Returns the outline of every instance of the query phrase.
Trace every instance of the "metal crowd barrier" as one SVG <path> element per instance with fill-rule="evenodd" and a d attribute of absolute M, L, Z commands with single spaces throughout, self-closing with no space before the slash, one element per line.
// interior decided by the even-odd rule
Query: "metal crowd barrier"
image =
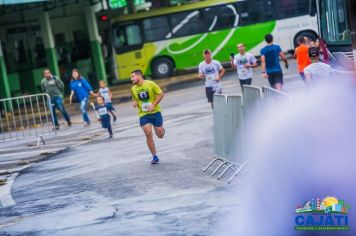
<path fill-rule="evenodd" d="M 247 114 L 253 111 L 253 109 L 258 109 L 258 107 L 260 104 L 263 97 L 262 93 L 262 89 L 256 86 L 244 85 L 243 88 L 242 92 L 243 96 L 243 103 L 244 113 Z"/>
<path fill-rule="evenodd" d="M 52 121 L 53 117 L 50 98 L 48 94 L 35 94 L 37 95 L 32 95 L 3 99 L 0 100 L 0 142 L 8 142 L 22 140 L 28 138 L 37 138 L 37 146 L 41 142 L 45 144 L 43 137 L 56 134 Z"/>
<path fill-rule="evenodd" d="M 214 108 L 213 112 L 214 118 L 214 159 L 202 170 L 205 172 L 216 163 L 218 163 L 211 176 L 215 175 L 220 171 L 217 179 L 220 179 L 230 170 L 234 171 L 228 180 L 229 184 L 237 174 L 245 172 L 246 166 L 250 161 L 247 157 L 248 155 L 248 151 L 245 143 L 246 137 L 248 140 L 249 130 L 248 123 L 246 121 L 255 109 L 268 108 L 268 106 L 277 102 L 290 102 L 291 99 L 289 95 L 274 89 L 266 87 L 260 88 L 258 87 L 245 85 L 243 88 L 243 96 L 214 95 Z"/>
<path fill-rule="evenodd" d="M 213 176 L 218 173 L 219 170 L 222 170 L 218 177 L 219 180 L 226 174 L 228 170 L 232 170 L 233 172 L 232 176 L 228 179 L 229 184 L 232 180 L 243 168 L 247 164 L 248 160 L 241 162 L 243 155 L 243 145 L 241 145 L 243 139 L 242 134 L 243 121 L 242 98 L 243 97 L 239 96 L 214 95 L 214 154 L 215 158 L 203 169 L 204 172 L 208 170 L 215 162 L 219 163 L 215 170 L 210 174 Z M 224 170 L 220 168 L 225 167 Z"/>
<path fill-rule="evenodd" d="M 263 96 L 264 104 L 267 105 L 271 105 L 277 102 L 282 102 L 289 103 L 291 100 L 290 96 L 287 94 L 278 90 L 268 87 L 264 87 L 266 86 L 262 87 Z"/>

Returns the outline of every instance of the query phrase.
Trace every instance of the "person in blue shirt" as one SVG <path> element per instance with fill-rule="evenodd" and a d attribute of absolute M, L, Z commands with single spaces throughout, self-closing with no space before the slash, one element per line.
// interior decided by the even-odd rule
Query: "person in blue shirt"
<path fill-rule="evenodd" d="M 73 69 L 72 72 L 72 80 L 70 84 L 71 93 L 70 98 L 70 104 L 72 104 L 74 94 L 75 94 L 77 98 L 77 102 L 81 103 L 80 104 L 80 108 L 83 115 L 83 119 L 86 123 L 85 126 L 91 125 L 90 124 L 90 120 L 86 110 L 90 94 L 94 96 L 96 96 L 95 95 L 92 88 L 86 79 L 82 76 L 78 70 L 79 69 Z"/>
<path fill-rule="evenodd" d="M 262 73 L 264 78 L 267 78 L 271 87 L 278 90 L 282 90 L 283 82 L 283 75 L 281 67 L 279 62 L 279 58 L 280 58 L 285 62 L 285 66 L 288 70 L 288 62 L 284 54 L 279 45 L 273 44 L 273 37 L 270 33 L 265 36 L 265 41 L 267 42 L 267 46 L 261 49 L 261 59 Z"/>
<path fill-rule="evenodd" d="M 102 128 L 106 128 L 108 131 L 110 136 L 108 137 L 112 138 L 113 136 L 112 128 L 111 125 L 109 112 L 112 112 L 113 108 L 113 107 L 107 104 L 102 96 L 98 96 L 97 99 L 97 104 L 94 105 L 95 104 L 91 103 L 92 107 L 93 105 L 95 109 L 97 111 L 99 116 L 100 116 L 99 121 L 101 122 Z"/>

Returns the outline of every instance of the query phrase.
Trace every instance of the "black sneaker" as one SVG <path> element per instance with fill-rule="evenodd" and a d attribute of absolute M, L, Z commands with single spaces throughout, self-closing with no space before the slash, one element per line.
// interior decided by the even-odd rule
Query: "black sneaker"
<path fill-rule="evenodd" d="M 113 121 L 116 122 L 117 118 L 117 116 L 113 116 Z"/>
<path fill-rule="evenodd" d="M 59 125 L 55 125 L 57 126 L 54 126 L 53 130 L 59 130 L 60 129 Z"/>
<path fill-rule="evenodd" d="M 109 138 L 113 138 L 113 134 L 110 134 Z"/>
<path fill-rule="evenodd" d="M 70 126 L 72 125 L 72 123 L 69 119 L 69 121 L 67 121 L 67 125 Z"/>

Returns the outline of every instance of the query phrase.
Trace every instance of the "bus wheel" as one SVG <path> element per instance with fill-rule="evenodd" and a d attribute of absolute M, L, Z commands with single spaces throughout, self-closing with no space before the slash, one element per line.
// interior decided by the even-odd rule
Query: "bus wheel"
<path fill-rule="evenodd" d="M 162 78 L 172 76 L 174 72 L 174 66 L 172 61 L 168 58 L 161 57 L 153 61 L 152 66 L 153 77 L 156 78 Z"/>

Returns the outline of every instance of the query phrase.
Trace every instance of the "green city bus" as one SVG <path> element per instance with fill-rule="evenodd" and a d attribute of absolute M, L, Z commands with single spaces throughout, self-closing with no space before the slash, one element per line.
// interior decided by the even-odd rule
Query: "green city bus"
<path fill-rule="evenodd" d="M 224 0 L 220 1 L 206 0 L 183 5 L 161 8 L 129 15 L 123 15 L 112 19 L 112 43 L 114 48 L 115 68 L 117 78 L 121 80 L 129 79 L 131 70 L 141 69 L 146 75 L 158 78 L 171 76 L 177 71 L 196 68 L 202 59 L 202 51 L 207 48 L 211 49 L 213 57 L 222 62 L 229 62 L 231 52 L 236 54 L 236 44 L 244 43 L 248 51 L 258 56 L 261 48 L 265 45 L 264 36 L 270 33 L 274 35 L 275 43 L 279 44 L 285 52 L 294 50 L 296 38 L 303 35 L 312 38 L 316 38 L 317 25 L 316 18 L 309 15 L 309 7 L 308 0 L 290 0 L 286 1 L 274 0 L 247 0 L 241 1 Z"/>

